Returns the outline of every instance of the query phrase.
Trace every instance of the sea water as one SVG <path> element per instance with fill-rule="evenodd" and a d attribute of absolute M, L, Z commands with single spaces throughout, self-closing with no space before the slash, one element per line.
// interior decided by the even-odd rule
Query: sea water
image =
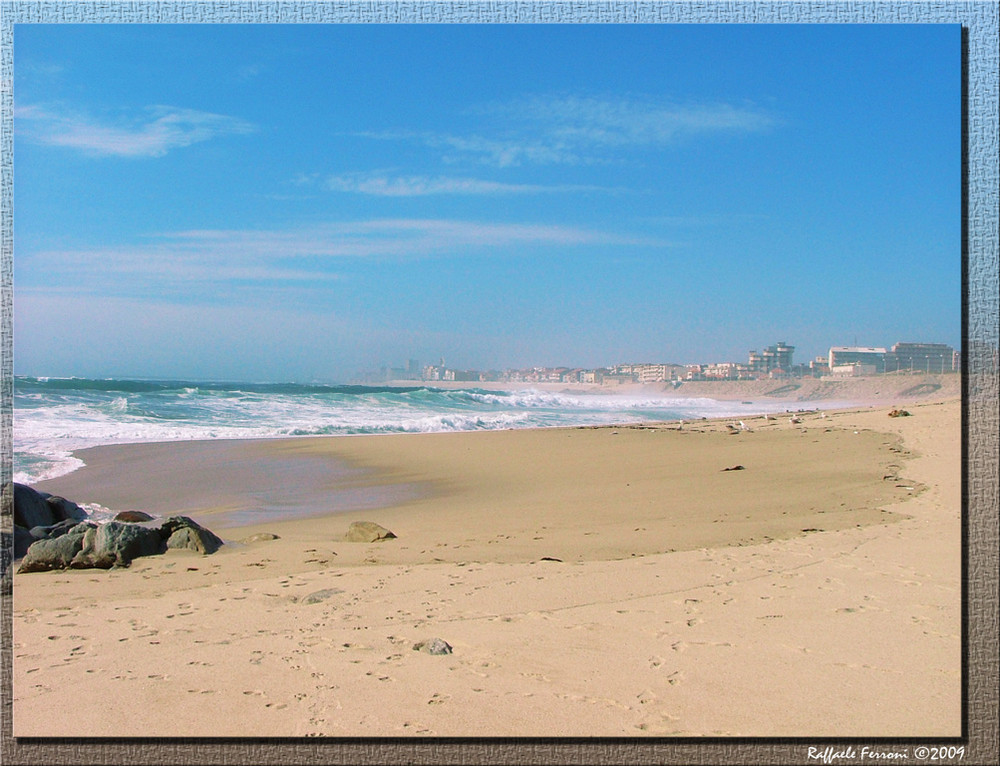
<path fill-rule="evenodd" d="M 145 380 L 16 377 L 14 381 L 13 414 L 14 481 L 28 484 L 68 473 L 84 465 L 73 451 L 100 445 L 185 440 L 437 432 L 616 424 L 741 416 L 786 410 L 787 403 L 722 401 L 661 395 L 628 395 L 609 393 L 562 393 L 530 389 L 499 391 L 483 387 L 440 389 L 430 384 L 399 387 Z"/>

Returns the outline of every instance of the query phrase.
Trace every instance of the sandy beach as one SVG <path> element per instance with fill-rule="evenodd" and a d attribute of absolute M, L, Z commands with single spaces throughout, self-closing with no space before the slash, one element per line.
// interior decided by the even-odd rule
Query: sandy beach
<path fill-rule="evenodd" d="M 14 577 L 13 675 L 15 737 L 550 736 L 666 736 L 947 737 L 961 734 L 961 494 L 960 401 L 905 402 L 911 416 L 890 418 L 884 405 L 745 422 L 748 429 L 731 433 L 726 421 L 490 432 L 131 445 L 87 450 L 85 468 L 37 487 L 82 502 L 191 515 L 229 543 L 211 557 L 180 550 L 138 559 L 129 568 L 19 574 Z M 376 543 L 345 543 L 348 525 L 360 519 L 382 524 L 398 537 Z M 413 647 L 435 637 L 449 644 L 451 654 L 431 655 Z M 251 511 L 258 505 L 288 511 L 267 521 Z M 279 539 L 244 542 L 262 531 Z"/>

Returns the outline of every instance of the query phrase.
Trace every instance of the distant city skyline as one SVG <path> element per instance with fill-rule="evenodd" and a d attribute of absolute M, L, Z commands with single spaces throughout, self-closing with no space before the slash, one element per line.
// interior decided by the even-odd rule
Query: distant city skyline
<path fill-rule="evenodd" d="M 904 340 L 961 346 L 960 35 L 959 25 L 24 25 L 14 28 L 15 149 L 14 374 L 337 382 L 392 360 L 451 358 L 460 369 L 505 369 L 552 363 L 592 369 L 614 361 L 740 361 L 749 350 L 786 338 L 806 361 L 837 345 L 877 346 Z"/>
<path fill-rule="evenodd" d="M 616 372 L 626 368 L 674 368 L 662 370 L 668 380 L 671 372 L 701 368 L 708 371 L 708 377 L 730 376 L 723 373 L 725 367 L 732 376 L 765 374 L 774 369 L 782 373 L 805 374 L 824 374 L 830 371 L 822 366 L 837 357 L 833 364 L 867 364 L 874 361 L 868 357 L 881 356 L 872 373 L 907 371 L 924 372 L 961 372 L 962 348 L 946 344 L 904 341 L 878 346 L 860 346 L 830 345 L 824 353 L 804 358 L 795 356 L 796 346 L 779 341 L 748 351 L 744 361 L 733 359 L 705 359 L 682 362 L 660 359 L 620 359 L 593 367 L 582 367 L 551 362 L 543 362 L 517 367 L 478 369 L 449 364 L 445 355 L 428 362 L 413 358 L 406 359 L 406 365 L 387 363 L 371 369 L 360 371 L 352 378 L 352 382 L 371 382 L 456 379 L 440 377 L 447 372 L 461 375 L 482 374 L 485 380 L 498 380 L 530 371 L 607 371 Z M 900 357 L 888 365 L 886 358 Z M 914 366 L 914 354 L 922 360 Z"/>

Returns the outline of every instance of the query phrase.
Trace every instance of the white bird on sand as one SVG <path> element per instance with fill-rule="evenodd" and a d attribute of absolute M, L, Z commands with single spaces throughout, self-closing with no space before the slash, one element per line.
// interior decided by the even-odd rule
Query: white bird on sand
<path fill-rule="evenodd" d="M 739 426 L 741 430 L 746 431 L 750 431 L 749 427 L 743 422 L 745 421 L 740 420 L 739 422 Z"/>
<path fill-rule="evenodd" d="M 791 424 L 798 424 L 802 422 L 800 418 L 794 417 L 789 418 Z"/>

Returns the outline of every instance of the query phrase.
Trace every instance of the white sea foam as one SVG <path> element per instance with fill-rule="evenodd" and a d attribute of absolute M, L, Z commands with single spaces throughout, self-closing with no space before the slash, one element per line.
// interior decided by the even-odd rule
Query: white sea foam
<path fill-rule="evenodd" d="M 784 411 L 785 402 L 752 403 L 611 394 L 566 394 L 527 389 L 502 393 L 476 388 L 456 390 L 305 386 L 237 385 L 70 379 L 15 379 L 14 406 L 15 480 L 26 483 L 59 476 L 83 465 L 73 453 L 84 448 L 108 444 L 230 438 L 270 438 L 294 436 L 433 432 L 586 425 L 733 416 Z"/>

